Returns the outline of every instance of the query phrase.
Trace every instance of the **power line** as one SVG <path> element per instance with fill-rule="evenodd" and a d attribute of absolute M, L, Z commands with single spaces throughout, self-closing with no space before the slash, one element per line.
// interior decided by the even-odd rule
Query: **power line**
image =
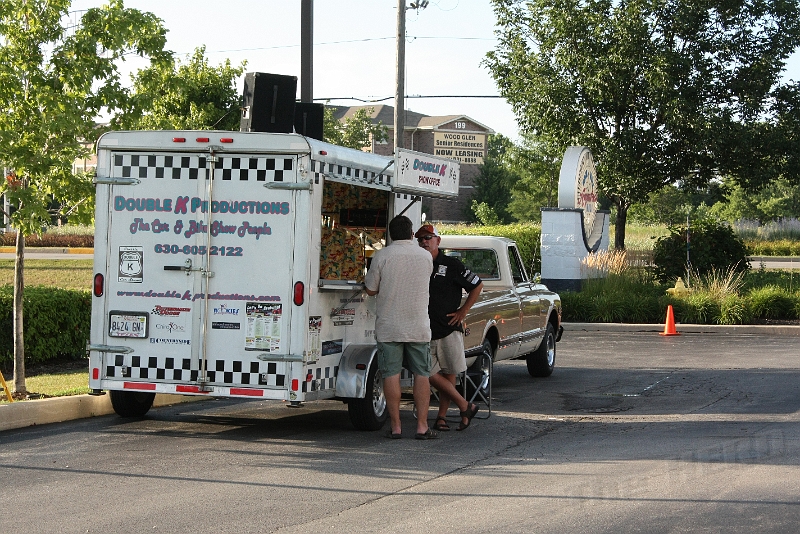
<path fill-rule="evenodd" d="M 290 45 L 281 45 L 266 47 L 261 47 L 207 51 L 207 53 L 222 53 L 237 52 L 280 49 L 298 48 L 301 44 L 292 44 Z M 495 38 L 466 37 L 430 36 L 409 36 L 406 38 L 414 40 L 420 39 L 440 40 L 468 40 L 491 41 L 495 41 Z M 319 43 L 315 43 L 314 46 L 320 46 L 357 43 L 376 41 L 394 40 L 396 37 L 388 37 L 368 38 Z"/>
<path fill-rule="evenodd" d="M 403 98 L 431 99 L 440 98 L 504 98 L 499 95 L 407 95 Z M 362 102 L 373 103 L 385 101 L 394 98 L 393 96 L 391 97 L 386 97 L 371 99 L 366 99 L 355 97 L 339 97 L 315 98 L 312 100 L 319 101 L 348 100 L 353 100 Z"/>

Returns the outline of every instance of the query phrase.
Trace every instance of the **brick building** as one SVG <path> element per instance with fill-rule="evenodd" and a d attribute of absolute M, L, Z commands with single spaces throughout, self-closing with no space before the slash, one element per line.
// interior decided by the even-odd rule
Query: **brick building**
<path fill-rule="evenodd" d="M 469 208 L 474 182 L 479 173 L 479 167 L 485 159 L 488 135 L 496 133 L 491 129 L 464 115 L 430 116 L 405 110 L 404 144 L 407 149 L 453 159 L 460 162 L 460 190 L 458 200 L 423 199 L 423 211 L 429 221 L 448 222 L 460 222 L 466 220 L 464 213 Z M 385 105 L 373 106 L 337 107 L 334 116 L 339 120 L 350 118 L 361 109 L 374 109 L 370 115 L 374 123 L 380 122 L 389 129 L 388 141 L 384 143 L 373 142 L 369 149 L 376 154 L 392 156 L 394 152 L 394 107 Z"/>

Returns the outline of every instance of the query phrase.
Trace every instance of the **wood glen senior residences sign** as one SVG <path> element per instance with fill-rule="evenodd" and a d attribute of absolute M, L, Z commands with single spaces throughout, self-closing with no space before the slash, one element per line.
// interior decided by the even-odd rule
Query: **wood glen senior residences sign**
<path fill-rule="evenodd" d="M 434 155 L 452 159 L 467 164 L 482 164 L 484 160 L 486 145 L 486 134 L 463 133 L 447 132 L 434 132 Z"/>

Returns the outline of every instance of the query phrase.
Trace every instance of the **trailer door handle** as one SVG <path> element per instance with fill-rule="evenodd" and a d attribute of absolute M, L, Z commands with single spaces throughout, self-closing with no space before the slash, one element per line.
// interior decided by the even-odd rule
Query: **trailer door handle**
<path fill-rule="evenodd" d="M 214 273 L 201 268 L 192 268 L 192 260 L 188 258 L 183 266 L 175 265 L 165 265 L 163 269 L 166 271 L 184 271 L 188 275 L 192 272 L 199 272 L 203 274 L 207 273 L 209 277 L 213 277 Z"/>

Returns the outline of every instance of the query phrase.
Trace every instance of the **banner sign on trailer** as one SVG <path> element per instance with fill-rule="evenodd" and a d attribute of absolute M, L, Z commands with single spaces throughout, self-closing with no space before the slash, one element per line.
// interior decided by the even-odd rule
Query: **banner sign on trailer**
<path fill-rule="evenodd" d="M 395 163 L 395 178 L 394 191 L 400 193 L 417 194 L 442 198 L 456 198 L 459 191 L 459 180 L 460 164 L 456 161 L 423 153 L 402 149 L 397 149 Z"/>

